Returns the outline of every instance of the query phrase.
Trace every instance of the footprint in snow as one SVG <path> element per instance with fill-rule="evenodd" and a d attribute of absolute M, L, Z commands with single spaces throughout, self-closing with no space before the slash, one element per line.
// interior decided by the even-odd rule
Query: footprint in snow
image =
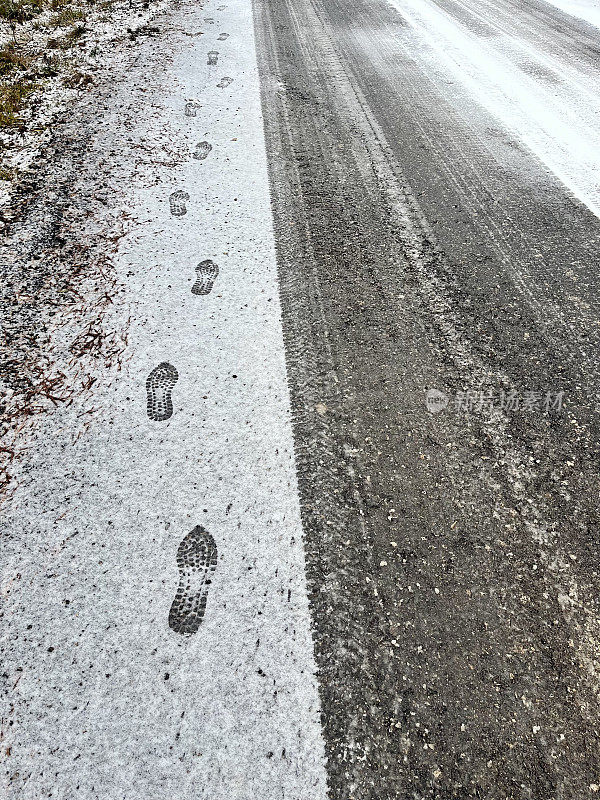
<path fill-rule="evenodd" d="M 177 551 L 176 559 L 179 572 L 179 583 L 169 612 L 168 623 L 172 630 L 184 636 L 191 636 L 197 632 L 204 617 L 212 574 L 217 566 L 217 548 L 213 537 L 201 526 L 196 526 L 181 542 Z"/>
<path fill-rule="evenodd" d="M 196 268 L 197 278 L 191 290 L 194 295 L 208 295 L 212 290 L 216 279 L 219 273 L 219 266 L 213 261 L 208 259 L 201 262 Z"/>
<path fill-rule="evenodd" d="M 187 212 L 186 201 L 189 201 L 189 194 L 182 190 L 177 190 L 169 196 L 170 210 L 172 215 L 177 217 L 184 216 Z"/>
<path fill-rule="evenodd" d="M 185 116 L 190 117 L 196 117 L 197 110 L 202 106 L 195 101 L 189 101 L 185 103 L 184 112 Z"/>
<path fill-rule="evenodd" d="M 167 362 L 162 362 L 151 371 L 146 381 L 147 401 L 147 413 L 149 418 L 153 421 L 166 421 L 173 415 L 173 409 L 171 394 L 172 390 L 178 379 L 178 373 L 175 367 Z"/>
<path fill-rule="evenodd" d="M 193 158 L 197 160 L 204 160 L 212 150 L 212 146 L 208 141 L 204 141 L 197 144 L 195 152 L 192 155 Z"/>

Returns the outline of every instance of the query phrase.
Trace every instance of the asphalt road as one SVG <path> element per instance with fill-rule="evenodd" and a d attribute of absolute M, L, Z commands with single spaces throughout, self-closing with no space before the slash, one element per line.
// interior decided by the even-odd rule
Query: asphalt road
<path fill-rule="evenodd" d="M 536 78 L 534 66 L 552 60 L 559 92 L 590 90 L 585 114 L 593 114 L 598 93 L 600 31 L 542 2 L 433 3 L 369 0 L 255 0 L 255 12 L 283 307 L 287 360 L 295 419 L 296 448 L 331 795 L 335 798 L 580 798 L 594 795 L 598 784 L 598 373 L 598 266 L 600 222 L 593 212 L 598 172 L 588 172 L 589 186 L 577 181 L 568 147 L 580 154 L 588 132 L 574 125 L 560 157 L 539 138 L 524 140 L 534 123 L 547 132 L 534 107 L 549 84 L 546 74 Z M 483 56 L 462 51 L 464 64 L 450 63 L 439 31 L 450 27 L 459 50 L 465 36 L 490 59 L 510 56 L 532 101 L 517 109 L 512 74 L 499 101 L 487 105 L 464 75 Z M 437 414 L 427 410 L 424 397 L 431 388 L 445 393 L 449 406 Z M 564 393 L 562 409 L 543 407 L 547 393 Z M 506 103 L 520 114 L 502 118 Z"/>

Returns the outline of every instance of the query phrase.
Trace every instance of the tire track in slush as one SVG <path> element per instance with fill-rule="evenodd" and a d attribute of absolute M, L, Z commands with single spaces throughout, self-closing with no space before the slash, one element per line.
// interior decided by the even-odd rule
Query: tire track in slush
<path fill-rule="evenodd" d="M 446 0 L 390 0 L 391 5 L 402 14 L 414 36 L 413 47 L 424 64 L 430 61 L 466 87 L 471 98 L 497 118 L 499 124 L 518 138 L 596 215 L 600 217 L 600 194 L 595 176 L 600 169 L 600 157 L 597 142 L 597 119 L 600 112 L 600 30 L 575 20 L 546 3 L 518 3 L 496 0 L 483 6 L 466 0 L 460 4 Z"/>

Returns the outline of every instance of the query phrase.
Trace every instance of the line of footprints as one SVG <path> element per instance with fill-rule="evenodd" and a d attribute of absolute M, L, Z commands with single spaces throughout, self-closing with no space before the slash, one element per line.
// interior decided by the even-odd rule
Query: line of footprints
<path fill-rule="evenodd" d="M 212 574 L 217 566 L 217 547 L 212 535 L 201 526 L 197 526 L 186 535 L 178 547 L 176 560 L 179 572 L 179 583 L 169 613 L 168 622 L 171 629 L 184 636 L 191 636 L 197 632 L 204 617 Z M 168 362 L 162 362 L 151 371 L 146 381 L 147 403 L 147 413 L 150 420 L 160 423 L 167 420 L 173 415 L 172 391 L 179 377 L 177 369 Z M 213 260 L 207 259 L 200 262 L 195 269 L 197 278 L 191 289 L 192 295 L 205 296 L 210 294 L 219 274 L 219 267 Z M 187 214 L 186 202 L 191 198 L 186 191 L 176 190 L 169 197 L 170 214 L 175 217 L 181 217 Z M 199 161 L 205 160 L 212 150 L 212 145 L 205 140 L 196 145 L 192 157 Z M 200 104 L 190 101 L 185 103 L 184 116 L 195 117 Z M 217 66 L 219 52 L 209 51 L 207 65 Z M 233 82 L 233 78 L 224 76 L 216 86 L 225 89 Z M 222 32 L 218 37 L 218 41 L 225 41 L 230 35 Z M 207 25 L 215 22 L 210 18 L 204 18 Z M 217 10 L 223 10 L 226 6 L 220 6 Z"/>

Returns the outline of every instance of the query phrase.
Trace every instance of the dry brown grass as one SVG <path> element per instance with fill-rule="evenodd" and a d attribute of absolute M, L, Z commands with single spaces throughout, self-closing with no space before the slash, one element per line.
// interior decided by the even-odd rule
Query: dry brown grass
<path fill-rule="evenodd" d="M 26 99 L 34 92 L 37 87 L 37 83 L 25 79 L 0 86 L 0 128 L 17 126 L 21 121 L 20 118 L 20 112 L 24 109 Z"/>

